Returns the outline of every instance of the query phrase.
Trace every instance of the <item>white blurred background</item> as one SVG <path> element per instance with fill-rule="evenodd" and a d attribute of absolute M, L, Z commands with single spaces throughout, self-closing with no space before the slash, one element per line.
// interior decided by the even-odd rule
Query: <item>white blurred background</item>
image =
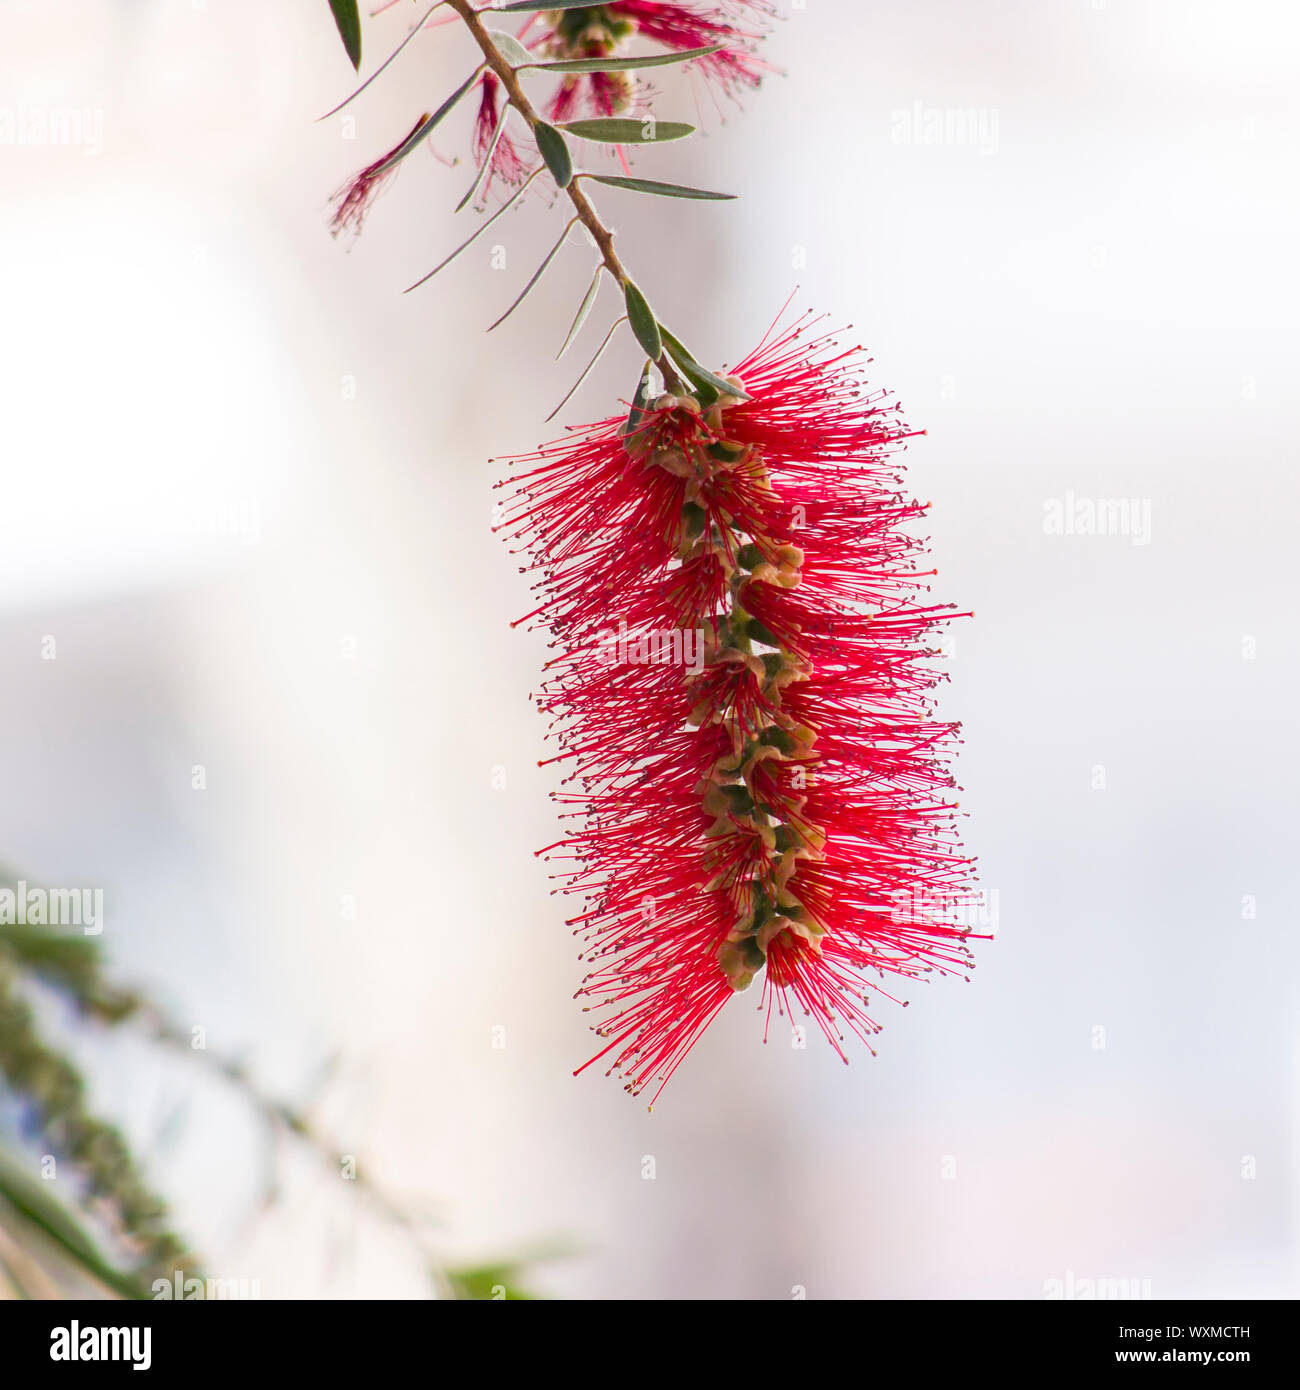
<path fill-rule="evenodd" d="M 526 580 L 489 528 L 498 457 L 531 449 L 585 354 L 550 364 L 593 264 L 577 237 L 512 321 L 486 336 L 557 232 L 561 213 L 540 203 L 505 218 L 442 278 L 401 294 L 463 236 L 467 107 L 393 183 L 353 249 L 327 236 L 328 193 L 402 136 L 473 64 L 468 39 L 453 28 L 423 36 L 347 114 L 316 123 L 355 84 L 324 3 L 276 7 L 251 0 L 10 0 L 0 8 L 0 112 L 89 112 L 80 145 L 0 143 L 3 429 L 0 567 L 0 859 L 35 883 L 104 886 L 113 964 L 289 1098 L 337 1053 L 320 1123 L 392 1193 L 437 1210 L 447 1257 L 468 1262 L 554 1241 L 574 1249 L 531 1279 L 542 1293 L 589 1297 L 1042 1297 L 1050 1280 L 1145 1279 L 1155 1297 L 1300 1295 L 1300 993 L 1291 959 L 1297 895 L 1295 566 L 1300 19 L 1284 0 L 786 1 L 765 55 L 785 72 L 720 120 L 685 82 L 661 80 L 660 116 L 703 117 L 708 137 L 640 156 L 637 171 L 741 192 L 730 205 L 599 198 L 661 314 L 715 364 L 742 357 L 790 294 L 852 327 L 925 438 L 908 453 L 915 493 L 931 500 L 940 597 L 976 611 L 957 631 L 942 711 L 966 725 L 959 776 L 996 928 L 970 985 L 939 981 L 887 1018 L 878 1058 L 793 1048 L 740 1000 L 713 1027 L 651 1114 L 599 1075 L 569 1076 L 592 1044 L 572 995 L 582 971 L 536 847 L 555 839 L 540 720 L 529 703 L 545 644 L 507 626 L 530 607 Z M 260 1133 L 231 1094 L 138 1047 L 84 1040 L 101 1109 L 121 1116 L 215 1272 L 260 1279 L 263 1295 L 421 1295 L 428 1287 L 409 1247 L 306 1158 L 285 1163 L 278 1205 L 259 1215 Z M 1051 534 L 1053 507 L 1126 498 L 1150 524 L 1119 535 Z M 571 424 L 604 415 L 633 387 L 635 350 L 624 341 L 562 415 Z M 407 30 L 407 5 L 366 24 L 367 73 Z"/>

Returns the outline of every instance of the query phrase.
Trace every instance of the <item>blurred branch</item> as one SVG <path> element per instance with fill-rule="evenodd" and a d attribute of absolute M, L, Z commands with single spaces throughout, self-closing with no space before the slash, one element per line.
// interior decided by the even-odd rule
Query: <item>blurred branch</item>
<path fill-rule="evenodd" d="M 36 1125 L 51 1147 L 67 1155 L 92 1192 L 106 1202 L 123 1236 L 142 1250 L 140 1267 L 126 1272 L 116 1269 L 45 1187 L 0 1158 L 0 1197 L 99 1283 L 123 1297 L 147 1297 L 148 1275 L 170 1277 L 185 1252 L 184 1243 L 165 1228 L 166 1207 L 145 1189 L 120 1133 L 86 1113 L 81 1100 L 85 1084 L 73 1064 L 39 1038 L 31 1008 L 14 987 L 22 971 L 68 996 L 80 1014 L 106 1026 L 137 1024 L 152 1040 L 196 1060 L 234 1087 L 273 1132 L 287 1135 L 314 1151 L 336 1173 L 343 1155 L 302 1110 L 264 1092 L 242 1062 L 192 1045 L 191 1035 L 143 994 L 117 985 L 107 978 L 98 941 L 37 927 L 0 925 L 0 1075 L 35 1107 Z M 402 1231 L 420 1252 L 440 1298 L 530 1298 L 518 1288 L 521 1261 L 450 1271 L 425 1237 L 423 1221 L 371 1180 L 359 1166 L 352 1176 L 354 1188 L 389 1222 Z M 20 1289 L 24 1282 L 0 1251 L 0 1265 Z"/>
<path fill-rule="evenodd" d="M 24 957 L 14 949 L 13 928 L 0 930 L 0 1071 L 11 1089 L 31 1106 L 34 1125 L 46 1143 L 72 1166 L 88 1193 L 100 1201 L 104 1214 L 125 1246 L 136 1254 L 136 1265 L 123 1273 L 107 1261 L 41 1183 L 21 1182 L 22 1174 L 8 1165 L 0 1171 L 0 1193 L 9 1205 L 77 1259 L 92 1276 L 127 1297 L 141 1297 L 151 1275 L 170 1271 L 187 1253 L 185 1245 L 169 1229 L 166 1205 L 147 1187 L 120 1131 L 91 1113 L 84 1102 L 85 1082 L 74 1064 L 42 1038 L 32 1009 L 17 988 Z M 37 949 L 38 974 L 45 968 L 50 954 Z M 19 947 L 32 945 L 21 938 L 30 931 L 19 928 Z"/>
<path fill-rule="evenodd" d="M 87 938 L 53 934 L 47 929 L 24 927 L 0 927 L 0 947 L 9 946 L 27 968 L 50 984 L 67 991 L 81 1011 L 105 1023 L 116 1024 L 130 1020 L 142 1026 L 154 1040 L 194 1058 L 235 1087 L 265 1122 L 315 1150 L 330 1166 L 337 1168 L 342 1155 L 340 1149 L 317 1131 L 305 1113 L 262 1091 L 243 1063 L 207 1049 L 194 1049 L 190 1034 L 140 993 L 116 986 L 105 978 L 98 943 Z M 419 1221 L 360 1171 L 355 1174 L 355 1184 L 384 1216 L 420 1242 Z"/>
<path fill-rule="evenodd" d="M 0 1199 L 16 1216 L 38 1232 L 82 1272 L 111 1292 L 128 1299 L 142 1299 L 149 1296 L 142 1281 L 115 1268 L 77 1221 L 42 1184 L 0 1154 Z M 17 1245 L 0 1221 L 0 1264 L 23 1297 L 59 1297 L 59 1288 L 37 1260 Z"/>

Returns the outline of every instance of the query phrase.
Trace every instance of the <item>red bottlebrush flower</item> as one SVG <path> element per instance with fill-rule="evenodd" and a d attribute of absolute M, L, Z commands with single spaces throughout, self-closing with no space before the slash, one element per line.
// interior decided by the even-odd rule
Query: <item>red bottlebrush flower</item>
<path fill-rule="evenodd" d="M 624 42 L 637 34 L 676 52 L 718 44 L 725 45 L 715 53 L 696 60 L 703 75 L 731 97 L 739 86 L 757 86 L 765 66 L 751 52 L 762 31 L 734 22 L 741 13 L 770 15 L 770 6 L 757 0 L 735 0 L 730 4 L 695 5 L 651 0 L 613 0 L 608 4 L 554 12 L 550 17 L 551 31 L 533 44 L 553 59 L 608 57 L 626 46 Z M 597 116 L 612 116 L 629 108 L 635 88 L 630 74 L 615 72 L 568 76 L 548 104 L 548 115 L 556 123 L 571 119 L 580 111 Z"/>
<path fill-rule="evenodd" d="M 687 65 L 700 71 L 725 94 L 733 97 L 740 86 L 757 86 L 765 66 L 751 51 L 762 35 L 757 28 L 745 28 L 741 15 L 752 18 L 772 12 L 765 0 L 726 0 L 701 6 L 653 0 L 619 0 L 615 2 L 538 12 L 522 27 L 517 38 L 541 59 L 603 58 L 617 54 L 638 33 L 663 48 L 678 52 L 720 43 L 719 50 Z M 635 76 L 622 70 L 565 75 L 543 106 L 551 123 L 563 123 L 583 114 L 600 117 L 616 116 L 630 108 L 637 90 Z M 493 145 L 502 111 L 499 79 L 487 70 L 478 83 L 480 98 L 473 129 L 473 152 L 480 169 L 491 148 L 491 162 L 480 185 L 485 191 L 495 178 L 516 185 L 530 172 L 525 158 L 505 131 Z M 374 200 L 399 167 L 387 161 L 431 118 L 425 114 L 399 145 L 366 167 L 334 193 L 330 229 L 337 238 L 345 229 L 358 236 Z M 424 25 L 418 25 L 388 59 L 389 63 Z M 529 39 L 528 32 L 539 19 L 544 26 Z"/>
<path fill-rule="evenodd" d="M 730 380 L 752 399 L 666 395 L 624 419 L 606 420 L 528 458 L 504 527 L 528 543 L 542 601 L 532 618 L 552 630 L 556 652 L 537 703 L 550 716 L 569 771 L 558 797 L 578 826 L 546 854 L 567 861 L 565 890 L 586 896 L 586 909 L 573 920 L 593 967 L 580 992 L 604 1017 L 596 1030 L 631 1093 L 666 1082 L 723 1004 L 763 972 L 761 1008 L 810 1015 L 842 1057 L 846 1030 L 868 1042 L 879 1027 L 868 1012 L 871 990 L 890 997 L 880 979 L 964 968 L 969 861 L 957 847 L 947 757 L 957 726 L 934 721 L 929 693 L 938 680 L 927 638 L 953 611 L 926 601 L 928 574 L 914 563 L 922 544 L 907 530 L 926 510 L 900 493 L 899 443 L 909 437 L 883 392 L 865 391 L 856 373 L 861 358 L 796 325 L 761 344 Z"/>
<path fill-rule="evenodd" d="M 630 105 L 633 87 L 626 74 L 619 72 L 606 73 L 594 73 L 568 77 L 550 99 L 547 108 L 548 118 L 556 124 L 575 119 L 581 110 L 592 116 L 609 117 L 623 111 Z"/>
<path fill-rule="evenodd" d="M 419 131 L 431 117 L 425 112 L 411 129 L 395 147 L 363 169 L 334 193 L 331 201 L 335 204 L 330 223 L 331 233 L 336 237 L 348 229 L 354 236 L 359 235 L 374 200 L 400 169 L 400 162 L 384 167 L 397 151 Z"/>
<path fill-rule="evenodd" d="M 771 13 L 766 4 L 741 4 L 728 10 L 713 5 L 702 10 L 687 5 L 648 0 L 619 0 L 607 6 L 610 11 L 628 20 L 648 39 L 676 51 L 722 44 L 718 52 L 697 60 L 707 79 L 714 81 L 727 96 L 734 96 L 737 86 L 757 87 L 766 68 L 751 50 L 763 35 L 758 28 L 744 29 L 733 21 L 733 15 L 745 12 L 754 15 Z"/>
<path fill-rule="evenodd" d="M 500 84 L 495 75 L 488 71 L 482 79 L 479 111 L 476 117 L 473 148 L 475 159 L 479 166 L 492 150 L 492 164 L 484 182 L 485 190 L 495 177 L 516 185 L 528 171 L 509 135 L 503 131 L 493 144 L 500 120 L 505 117 L 499 100 Z"/>

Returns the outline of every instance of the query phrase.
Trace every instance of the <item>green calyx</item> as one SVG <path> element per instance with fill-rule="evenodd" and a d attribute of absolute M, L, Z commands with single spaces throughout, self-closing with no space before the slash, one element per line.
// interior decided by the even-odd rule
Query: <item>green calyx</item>
<path fill-rule="evenodd" d="M 720 967 L 734 990 L 740 991 L 748 988 L 757 973 L 767 965 L 772 944 L 785 937 L 789 945 L 797 940 L 805 942 L 817 950 L 825 929 L 815 921 L 802 903 L 785 891 L 779 891 L 774 897 L 762 879 L 754 879 L 749 886 L 752 909 L 738 920 L 717 952 Z"/>
<path fill-rule="evenodd" d="M 716 952 L 719 966 L 734 991 L 744 990 L 767 964 L 774 942 L 788 950 L 819 949 L 824 929 L 790 888 L 801 861 L 822 859 L 826 834 L 802 815 L 807 798 L 798 792 L 814 774 L 816 732 L 782 711 L 783 690 L 810 674 L 808 663 L 752 611 L 746 597 L 754 584 L 789 589 L 800 584 L 804 553 L 792 544 L 747 530 L 737 517 L 752 509 L 733 488 L 732 475 L 765 493 L 772 491 L 759 449 L 725 438 L 725 411 L 739 396 L 710 402 L 680 391 L 652 402 L 638 397 L 638 428 L 628 452 L 681 482 L 680 513 L 667 526 L 666 540 L 682 564 L 713 563 L 723 575 L 724 611 L 710 615 L 703 670 L 686 681 L 709 679 L 687 719 L 690 726 L 723 728 L 732 748 L 720 756 L 698 789 L 704 816 L 706 891 L 726 892 L 736 917 Z M 718 687 L 717 672 L 735 671 L 734 684 Z M 777 772 L 780 764 L 796 765 L 790 776 Z M 739 847 L 738 836 L 753 843 Z"/>

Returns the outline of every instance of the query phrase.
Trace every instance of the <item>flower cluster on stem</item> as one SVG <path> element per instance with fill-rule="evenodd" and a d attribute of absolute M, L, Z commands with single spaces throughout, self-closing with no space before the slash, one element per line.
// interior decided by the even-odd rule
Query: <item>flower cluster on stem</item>
<path fill-rule="evenodd" d="M 916 567 L 921 544 L 909 530 L 926 509 L 903 496 L 896 452 L 908 435 L 886 395 L 863 386 L 859 351 L 843 351 L 801 322 L 774 333 L 736 369 L 736 392 L 704 405 L 694 394 L 665 393 L 523 460 L 506 529 L 524 543 L 542 602 L 530 618 L 548 628 L 557 650 L 539 699 L 569 769 L 558 798 L 577 825 L 546 853 L 561 864 L 565 889 L 586 899 L 573 923 L 593 966 L 580 992 L 603 1017 L 597 1029 L 631 1092 L 666 1082 L 719 1010 L 762 973 L 765 1010 L 810 1017 L 842 1055 L 846 1032 L 871 1040 L 873 996 L 892 997 L 883 978 L 967 969 L 968 859 L 956 844 L 954 783 L 945 761 L 957 729 L 934 719 L 929 692 L 937 681 L 931 635 L 954 611 L 926 600 L 929 573 Z M 698 633 L 700 661 L 685 661 L 688 633 Z"/>

